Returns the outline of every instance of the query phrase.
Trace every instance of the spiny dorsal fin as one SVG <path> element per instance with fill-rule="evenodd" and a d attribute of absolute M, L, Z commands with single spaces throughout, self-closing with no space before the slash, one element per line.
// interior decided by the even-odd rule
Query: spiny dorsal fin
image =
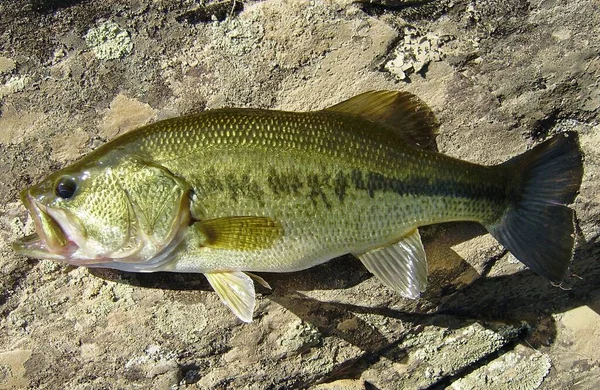
<path fill-rule="evenodd" d="M 282 236 L 283 230 L 280 223 L 268 217 L 241 216 L 225 217 L 195 222 L 191 227 L 197 230 L 203 238 L 202 245 L 213 248 L 240 250 L 256 250 L 270 248 L 275 240 Z"/>
<path fill-rule="evenodd" d="M 408 92 L 394 91 L 369 91 L 325 109 L 327 111 L 341 112 L 353 115 L 357 115 L 386 126 L 397 131 L 401 138 L 412 145 L 425 149 L 437 151 L 435 139 L 439 125 L 435 116 L 429 107 L 416 96 Z"/>

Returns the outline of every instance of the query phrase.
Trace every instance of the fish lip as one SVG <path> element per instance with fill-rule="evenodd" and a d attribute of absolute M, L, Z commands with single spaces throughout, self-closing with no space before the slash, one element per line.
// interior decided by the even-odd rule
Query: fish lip
<path fill-rule="evenodd" d="M 25 190 L 20 195 L 21 200 L 31 216 L 34 222 L 35 228 L 35 233 L 16 240 L 12 245 L 14 251 L 24 255 L 39 258 L 67 261 L 78 248 L 78 247 L 68 236 L 60 223 L 47 212 L 48 207 L 36 200 L 31 194 L 29 190 Z M 52 244 L 48 239 L 48 233 L 43 228 L 42 218 L 49 218 L 59 229 L 63 239 L 67 242 L 63 245 Z"/>

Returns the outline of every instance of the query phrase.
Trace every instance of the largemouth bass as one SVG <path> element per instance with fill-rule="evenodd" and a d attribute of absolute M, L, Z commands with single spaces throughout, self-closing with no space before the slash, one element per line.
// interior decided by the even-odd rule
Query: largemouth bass
<path fill-rule="evenodd" d="M 574 132 L 557 135 L 527 152 L 497 166 L 482 166 L 436 153 L 434 139 L 438 124 L 429 107 L 411 93 L 381 91 L 365 93 L 326 109 L 313 112 L 289 112 L 254 109 L 221 109 L 160 121 L 125 134 L 21 193 L 21 198 L 33 218 L 37 233 L 13 244 L 16 252 L 35 258 L 52 259 L 76 265 L 140 272 L 170 271 L 203 273 L 224 303 L 243 321 L 251 322 L 255 299 L 254 280 L 268 286 L 264 280 L 249 272 L 291 272 L 305 269 L 351 252 L 387 286 L 410 298 L 417 298 L 427 285 L 427 261 L 418 231 L 419 226 L 451 221 L 478 221 L 519 260 L 554 283 L 565 278 L 574 250 L 574 212 L 567 205 L 573 202 L 582 180 L 582 159 Z"/>

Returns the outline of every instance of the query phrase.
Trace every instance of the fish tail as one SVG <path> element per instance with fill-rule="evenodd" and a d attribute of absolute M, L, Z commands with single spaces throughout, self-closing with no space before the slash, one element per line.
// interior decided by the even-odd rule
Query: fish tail
<path fill-rule="evenodd" d="M 582 157 L 575 132 L 568 132 L 555 136 L 523 154 L 501 164 L 510 174 L 511 179 L 507 189 L 508 199 L 507 208 L 498 220 L 486 226 L 492 235 L 519 260 L 535 272 L 558 284 L 566 277 L 573 256 L 574 244 L 574 211 L 567 206 L 574 201 L 580 186 L 583 174 Z"/>

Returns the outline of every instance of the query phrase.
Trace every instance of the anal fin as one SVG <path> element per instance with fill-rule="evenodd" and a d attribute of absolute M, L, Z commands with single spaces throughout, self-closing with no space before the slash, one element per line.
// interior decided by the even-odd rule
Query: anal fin
<path fill-rule="evenodd" d="M 428 273 L 427 262 L 425 253 L 418 230 L 416 229 L 394 244 L 373 250 L 358 256 L 367 269 L 382 281 L 386 285 L 399 293 L 405 297 L 415 299 L 419 297 L 421 292 L 425 291 Z"/>
<path fill-rule="evenodd" d="M 254 284 L 252 278 L 243 272 L 237 271 L 229 272 L 214 272 L 206 273 L 205 275 L 211 285 L 223 302 L 232 310 L 235 315 L 243 321 L 248 323 L 252 321 L 253 312 L 255 304 L 255 293 Z"/>
<path fill-rule="evenodd" d="M 272 288 L 266 280 L 265 280 L 261 277 L 255 274 L 249 272 L 245 272 L 245 274 L 249 276 L 251 278 L 262 286 L 267 289 L 272 290 Z"/>

